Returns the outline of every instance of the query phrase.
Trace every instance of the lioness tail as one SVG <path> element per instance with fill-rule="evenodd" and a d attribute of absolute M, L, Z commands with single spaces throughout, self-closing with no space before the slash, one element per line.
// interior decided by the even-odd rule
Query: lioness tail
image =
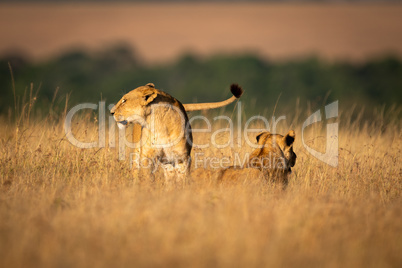
<path fill-rule="evenodd" d="M 230 88 L 231 91 L 233 95 L 232 97 L 224 101 L 219 102 L 203 103 L 199 103 L 183 104 L 184 107 L 187 112 L 192 111 L 205 110 L 219 108 L 227 105 L 233 102 L 237 99 L 240 98 L 243 93 L 243 89 L 237 84 L 232 84 Z"/>

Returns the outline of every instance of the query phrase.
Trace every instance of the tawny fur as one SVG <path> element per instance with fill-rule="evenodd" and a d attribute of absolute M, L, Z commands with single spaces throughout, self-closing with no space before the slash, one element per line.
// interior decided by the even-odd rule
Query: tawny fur
<path fill-rule="evenodd" d="M 110 110 L 118 124 L 119 128 L 123 128 L 132 123 L 134 124 L 133 135 L 134 142 L 141 140 L 141 144 L 137 145 L 137 152 L 139 156 L 141 166 L 148 166 L 148 168 L 140 168 L 141 172 L 139 176 L 150 176 L 155 166 L 160 164 L 163 168 L 165 177 L 169 182 L 175 178 L 178 181 L 184 181 L 189 172 L 190 164 L 190 155 L 192 147 L 192 140 L 191 127 L 186 113 L 187 109 L 192 111 L 199 110 L 204 110 L 222 107 L 231 103 L 239 97 L 240 97 L 243 91 L 238 85 L 231 85 L 232 93 L 236 95 L 225 101 L 214 103 L 188 104 L 183 105 L 176 99 L 167 93 L 155 88 L 154 84 L 151 83 L 137 88 L 124 95 L 116 105 Z"/>
<path fill-rule="evenodd" d="M 251 154 L 243 166 L 231 166 L 226 168 L 214 170 L 208 170 L 200 168 L 193 171 L 192 174 L 192 178 L 196 179 L 201 176 L 205 177 L 205 173 L 209 173 L 208 177 L 219 182 L 252 181 L 262 179 L 280 182 L 286 185 L 292 168 L 296 162 L 296 155 L 293 150 L 293 145 L 295 138 L 295 133 L 292 129 L 284 136 L 277 134 L 272 134 L 269 132 L 261 132 L 256 138 L 258 147 Z"/>

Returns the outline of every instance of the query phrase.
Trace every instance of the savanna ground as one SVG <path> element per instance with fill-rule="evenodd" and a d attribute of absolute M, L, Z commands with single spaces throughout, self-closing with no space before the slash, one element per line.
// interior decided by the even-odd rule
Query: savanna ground
<path fill-rule="evenodd" d="M 16 123 L 11 123 L 13 117 L 1 119 L 0 140 L 0 267 L 133 267 L 137 266 L 204 267 L 218 266 L 229 267 L 400 267 L 402 263 L 402 236 L 401 123 L 399 115 L 393 118 L 379 112 L 368 124 L 361 124 L 360 119 L 350 120 L 350 115 L 340 113 L 339 150 L 339 165 L 335 169 L 310 156 L 301 143 L 301 120 L 295 118 L 282 124 L 278 132 L 284 134 L 290 128 L 295 129 L 297 135 L 294 149 L 298 156 L 288 187 L 261 181 L 242 181 L 229 185 L 220 185 L 206 177 L 194 178 L 187 186 L 167 190 L 160 178 L 154 182 L 137 180 L 132 175 L 127 161 L 118 161 L 118 149 L 109 147 L 107 135 L 105 148 L 79 149 L 65 139 L 63 114 L 57 120 L 53 115 L 42 119 L 29 118 L 30 109 L 28 104 L 18 117 Z M 73 119 L 73 132 L 81 141 L 95 141 L 98 137 L 96 114 L 89 114 Z M 324 132 L 318 127 L 311 127 L 305 137 L 309 146 L 324 151 Z M 243 152 L 236 147 L 220 149 L 211 147 L 192 151 L 215 156 L 229 156 L 238 151 L 241 155 L 252 150 L 246 146 Z M 211 133 L 197 133 L 195 139 L 204 143 L 210 142 Z M 227 125 L 218 122 L 214 127 Z"/>

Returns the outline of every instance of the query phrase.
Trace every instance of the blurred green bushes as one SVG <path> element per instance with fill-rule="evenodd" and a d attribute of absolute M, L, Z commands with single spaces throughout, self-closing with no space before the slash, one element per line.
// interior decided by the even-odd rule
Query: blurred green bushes
<path fill-rule="evenodd" d="M 13 73 L 17 98 L 22 99 L 25 91 L 29 93 L 31 85 L 38 94 L 36 107 L 46 112 L 55 100 L 53 107 L 64 107 L 65 99 L 69 93 L 69 107 L 76 104 L 86 102 L 96 103 L 102 99 L 108 104 L 117 102 L 125 92 L 150 82 L 155 83 L 156 87 L 169 93 L 184 103 L 197 101 L 201 102 L 221 100 L 230 96 L 229 87 L 230 83 L 239 83 L 246 91 L 242 99 L 247 106 L 247 111 L 253 113 L 272 113 L 279 96 L 277 111 L 294 108 L 296 101 L 312 110 L 317 109 L 334 100 L 339 100 L 341 106 L 347 108 L 353 105 L 370 107 L 402 105 L 402 62 L 396 57 L 385 57 L 371 60 L 363 63 L 327 62 L 313 57 L 277 62 L 262 59 L 253 54 L 233 55 L 219 55 L 203 58 L 192 55 L 185 55 L 173 62 L 155 65 L 144 65 L 139 57 L 125 46 L 119 46 L 91 54 L 80 50 L 72 51 L 52 60 L 34 64 L 20 56 L 4 57 L 0 60 L 0 114 L 14 109 L 14 98 L 10 65 Z"/>

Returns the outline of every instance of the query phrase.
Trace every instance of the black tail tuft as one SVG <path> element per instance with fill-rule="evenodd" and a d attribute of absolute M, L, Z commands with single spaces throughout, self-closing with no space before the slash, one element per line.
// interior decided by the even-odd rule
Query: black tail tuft
<path fill-rule="evenodd" d="M 240 98 L 243 93 L 243 89 L 237 84 L 231 84 L 231 85 L 230 89 L 232 93 L 236 98 Z"/>

